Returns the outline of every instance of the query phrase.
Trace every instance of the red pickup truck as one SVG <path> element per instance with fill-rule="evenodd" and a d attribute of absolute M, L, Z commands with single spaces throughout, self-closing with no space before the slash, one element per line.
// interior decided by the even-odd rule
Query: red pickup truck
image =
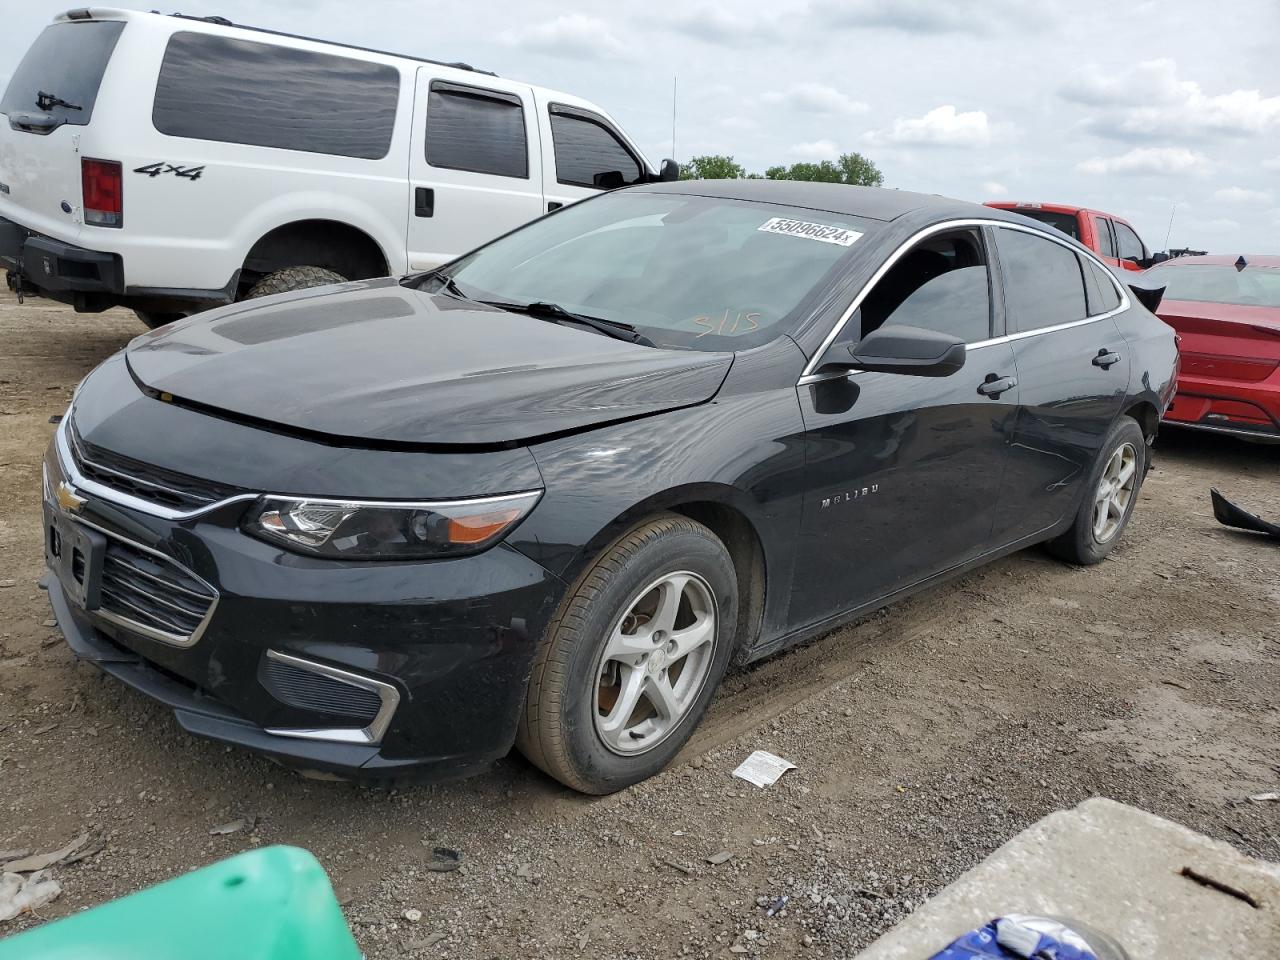
<path fill-rule="evenodd" d="M 1129 223 L 1122 218 L 1100 211 L 1076 206 L 1044 203 L 1000 201 L 989 201 L 985 205 L 1015 212 L 1055 227 L 1087 246 L 1113 268 L 1136 271 L 1146 269 L 1157 261 Z"/>

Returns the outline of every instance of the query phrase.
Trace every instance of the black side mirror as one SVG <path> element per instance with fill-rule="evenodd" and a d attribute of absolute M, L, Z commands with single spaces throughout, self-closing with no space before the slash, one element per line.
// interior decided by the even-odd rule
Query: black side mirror
<path fill-rule="evenodd" d="M 659 182 L 672 182 L 680 180 L 680 165 L 673 159 L 668 158 L 663 160 L 660 166 L 659 177 Z"/>
<path fill-rule="evenodd" d="M 823 363 L 819 370 L 849 369 L 932 377 L 944 377 L 956 373 L 965 365 L 967 347 L 963 340 L 945 333 L 904 325 L 887 325 L 867 335 L 860 343 L 832 346 L 829 360 Z M 847 353 L 848 359 L 843 358 L 840 353 Z"/>

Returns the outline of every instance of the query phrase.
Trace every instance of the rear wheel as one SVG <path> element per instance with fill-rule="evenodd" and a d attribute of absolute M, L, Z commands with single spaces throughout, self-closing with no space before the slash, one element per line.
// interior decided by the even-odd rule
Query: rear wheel
<path fill-rule="evenodd" d="M 1110 430 L 1090 477 L 1087 494 L 1070 529 L 1047 545 L 1053 554 L 1069 562 L 1088 565 L 1100 562 L 1114 549 L 1134 509 L 1145 473 L 1146 443 L 1142 430 L 1136 421 L 1125 415 Z"/>
<path fill-rule="evenodd" d="M 736 574 L 728 551 L 708 528 L 681 516 L 664 516 L 639 525 L 609 548 L 580 580 L 552 622 L 535 663 L 516 745 L 531 762 L 573 789 L 592 794 L 611 793 L 656 774 L 670 762 L 700 721 L 725 671 L 732 652 L 738 605 Z"/>
<path fill-rule="evenodd" d="M 250 288 L 246 300 L 292 291 L 326 285 L 346 282 L 347 278 L 332 270 L 313 266 L 295 266 L 281 269 L 266 275 Z"/>

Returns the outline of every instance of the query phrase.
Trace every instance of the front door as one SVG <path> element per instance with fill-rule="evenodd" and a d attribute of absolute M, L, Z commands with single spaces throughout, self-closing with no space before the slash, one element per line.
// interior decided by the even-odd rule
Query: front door
<path fill-rule="evenodd" d="M 996 230 L 1007 323 L 1014 353 L 1021 393 L 1019 413 L 994 532 L 996 543 L 1012 542 L 1046 530 L 1075 511 L 1084 492 L 1083 484 L 1126 397 L 1130 362 L 1126 344 L 1110 314 L 1121 304 L 1112 277 L 1064 243 L 1030 232 L 1002 226 Z"/>
<path fill-rule="evenodd" d="M 934 235 L 903 256 L 867 295 L 849 324 L 860 324 L 862 337 L 888 322 L 954 333 L 971 344 L 964 367 L 952 376 L 936 378 L 869 372 L 823 378 L 797 387 L 806 429 L 806 489 L 792 615 L 797 623 L 812 624 L 892 594 L 982 553 L 988 542 L 1019 397 L 1011 348 L 1004 340 L 990 342 L 996 318 L 983 236 L 972 229 Z"/>
<path fill-rule="evenodd" d="M 531 87 L 483 76 L 475 86 L 433 78 L 430 66 L 418 69 L 406 204 L 409 209 L 407 245 L 410 270 L 431 269 L 543 214 L 542 171 L 536 110 Z"/>

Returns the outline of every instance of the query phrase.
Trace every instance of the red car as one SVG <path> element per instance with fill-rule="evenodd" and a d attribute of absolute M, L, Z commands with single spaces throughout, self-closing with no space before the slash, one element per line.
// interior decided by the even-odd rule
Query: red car
<path fill-rule="evenodd" d="M 1151 252 L 1129 223 L 1122 218 L 1100 211 L 1077 206 L 1045 203 L 1001 201 L 988 201 L 985 205 L 995 208 L 1009 210 L 1055 227 L 1085 245 L 1112 267 L 1118 269 L 1137 271 L 1151 266 L 1153 262 Z"/>
<path fill-rule="evenodd" d="M 1280 256 L 1182 256 L 1162 263 L 1143 274 L 1142 286 L 1166 289 L 1156 313 L 1179 333 L 1181 362 L 1175 399 L 1164 416 L 1168 424 L 1231 434 L 1254 440 L 1280 442 Z"/>

